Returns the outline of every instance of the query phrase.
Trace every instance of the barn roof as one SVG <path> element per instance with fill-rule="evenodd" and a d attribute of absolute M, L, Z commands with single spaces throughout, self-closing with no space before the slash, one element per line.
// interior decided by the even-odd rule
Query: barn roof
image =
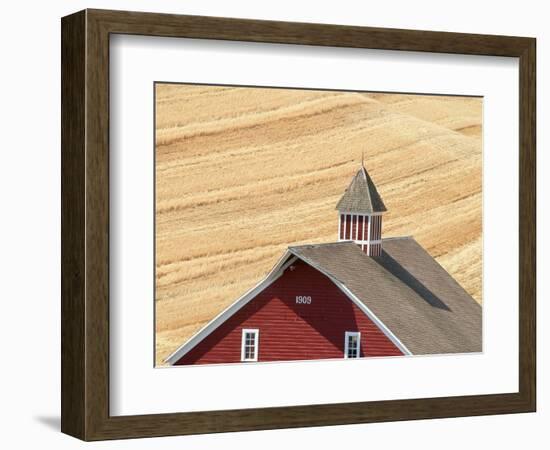
<path fill-rule="evenodd" d="M 289 247 L 290 252 L 345 287 L 365 305 L 413 354 L 431 354 L 482 352 L 482 308 L 412 237 L 384 239 L 382 256 L 368 257 L 356 244 L 349 242 Z"/>
<path fill-rule="evenodd" d="M 336 209 L 340 211 L 367 214 L 386 211 L 386 208 L 378 192 L 374 183 L 365 168 L 361 167 L 354 177 L 343 195 L 337 204 Z"/>
<path fill-rule="evenodd" d="M 168 357 L 165 362 L 173 364 L 247 303 L 283 274 L 286 269 L 298 258 L 324 274 L 341 288 L 382 330 L 406 354 L 436 354 L 482 352 L 482 308 L 412 237 L 383 239 L 383 251 L 381 256 L 368 256 L 354 243 L 350 241 L 324 244 L 296 246 L 289 247 L 266 277 L 214 318 Z"/>

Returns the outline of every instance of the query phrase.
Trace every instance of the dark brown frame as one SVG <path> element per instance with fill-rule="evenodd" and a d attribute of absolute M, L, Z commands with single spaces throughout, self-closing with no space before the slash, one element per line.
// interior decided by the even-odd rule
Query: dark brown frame
<path fill-rule="evenodd" d="M 536 145 L 535 102 L 536 40 L 532 38 L 344 26 L 99 10 L 87 10 L 62 18 L 62 353 L 62 405 L 61 428 L 63 432 L 85 440 L 94 440 L 299 427 L 524 412 L 535 411 L 536 405 L 536 248 L 536 210 L 535 193 Z M 115 33 L 126 34 L 359 48 L 518 57 L 520 77 L 520 129 L 519 152 L 520 163 L 519 212 L 521 219 L 519 233 L 519 393 L 299 406 L 238 410 L 113 417 L 109 415 L 109 68 L 109 35 Z"/>

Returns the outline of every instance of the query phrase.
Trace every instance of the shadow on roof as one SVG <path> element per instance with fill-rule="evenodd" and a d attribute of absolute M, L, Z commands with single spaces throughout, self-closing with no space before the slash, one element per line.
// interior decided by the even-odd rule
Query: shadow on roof
<path fill-rule="evenodd" d="M 377 263 L 396 277 L 415 292 L 430 305 L 436 308 L 442 309 L 448 311 L 452 310 L 437 296 L 416 278 L 392 257 L 385 251 L 382 251 L 382 256 L 372 257 Z"/>

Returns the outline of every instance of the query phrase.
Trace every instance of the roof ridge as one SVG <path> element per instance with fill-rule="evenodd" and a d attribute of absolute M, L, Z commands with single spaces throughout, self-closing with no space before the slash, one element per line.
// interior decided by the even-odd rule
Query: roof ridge
<path fill-rule="evenodd" d="M 414 236 L 412 235 L 406 235 L 402 236 L 397 236 L 382 238 L 382 241 L 389 241 L 394 240 L 409 239 L 414 240 Z"/>
<path fill-rule="evenodd" d="M 343 240 L 341 241 L 333 241 L 329 242 L 306 244 L 294 245 L 290 245 L 286 248 L 291 249 L 309 248 L 322 247 L 334 245 L 335 246 L 345 244 L 355 244 L 354 240 Z M 414 240 L 414 236 L 410 235 L 405 235 L 403 236 L 395 236 L 383 238 L 382 237 L 382 241 L 386 241 L 399 240 L 407 239 Z"/>
<path fill-rule="evenodd" d="M 304 244 L 298 245 L 288 246 L 288 250 L 289 249 L 310 248 L 328 246 L 332 245 L 353 244 L 355 245 L 354 241 L 350 240 L 346 240 L 344 241 L 336 241 L 323 243 L 311 244 Z"/>

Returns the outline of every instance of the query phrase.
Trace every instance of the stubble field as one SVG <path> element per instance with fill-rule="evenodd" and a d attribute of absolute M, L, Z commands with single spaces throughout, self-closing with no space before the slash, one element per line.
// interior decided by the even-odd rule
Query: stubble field
<path fill-rule="evenodd" d="M 156 363 L 161 366 L 164 359 L 206 323 L 262 278 L 289 245 L 335 241 L 337 237 L 337 216 L 335 205 L 360 165 L 362 151 L 365 155 L 365 164 L 388 209 L 383 222 L 383 237 L 411 235 L 481 304 L 482 102 L 479 98 L 230 87 L 156 84 Z"/>

